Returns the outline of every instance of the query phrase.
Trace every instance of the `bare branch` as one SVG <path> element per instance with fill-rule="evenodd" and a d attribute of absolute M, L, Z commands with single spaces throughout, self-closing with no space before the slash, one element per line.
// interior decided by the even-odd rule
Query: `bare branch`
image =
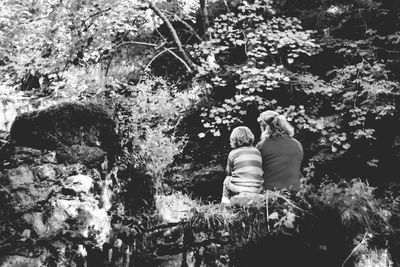
<path fill-rule="evenodd" d="M 188 28 L 199 41 L 202 41 L 201 37 L 199 36 L 192 26 L 185 21 L 181 19 L 177 16 L 175 14 L 174 18 L 179 21 L 187 28 Z"/>
<path fill-rule="evenodd" d="M 188 72 L 192 72 L 192 70 L 184 60 L 171 50 L 177 48 L 162 48 L 165 49 L 153 57 L 150 61 L 146 66 L 145 69 L 147 69 L 154 60 L 161 55 L 166 52 L 168 52 L 174 56 L 176 58 L 185 66 L 188 71 Z"/>
<path fill-rule="evenodd" d="M 92 18 L 102 13 L 103 13 L 107 12 L 111 10 L 111 8 L 108 8 L 104 10 L 101 10 L 93 14 L 92 14 L 89 16 L 84 20 L 83 20 L 81 25 L 84 25 L 85 26 L 83 32 L 84 31 L 86 31 L 92 24 L 93 26 L 93 22 L 90 23 L 86 25 L 85 24 L 86 24 L 87 21 Z"/>
<path fill-rule="evenodd" d="M 296 208 L 301 211 L 305 213 L 311 214 L 311 213 L 299 207 L 292 203 L 292 201 L 291 201 L 282 195 L 276 192 L 272 191 L 270 191 L 272 194 L 272 196 L 276 196 L 284 200 L 293 207 Z M 267 192 L 269 191 L 268 189 Z"/>
<path fill-rule="evenodd" d="M 363 239 L 361 241 L 351 252 L 342 264 L 341 267 L 344 267 L 347 261 L 349 260 L 356 250 L 368 240 L 367 235 L 368 237 L 368 233 L 367 231 L 364 235 Z"/>
<path fill-rule="evenodd" d="M 117 50 L 122 47 L 128 45 L 141 45 L 146 46 L 157 47 L 160 45 L 156 44 L 143 42 L 131 41 L 127 41 L 129 42 L 124 42 L 118 45 L 115 50 Z"/>
<path fill-rule="evenodd" d="M 104 13 L 112 9 L 110 8 L 108 8 L 104 10 L 101 10 L 95 13 L 90 15 L 86 20 L 86 21 L 91 18 L 96 16 L 102 13 Z"/>
<path fill-rule="evenodd" d="M 175 14 L 171 14 L 173 13 L 168 12 L 169 15 L 173 16 L 174 19 L 182 23 L 186 28 L 190 30 L 191 34 L 192 32 L 194 36 L 200 41 L 202 41 L 201 37 L 198 34 L 192 26 L 188 23 Z"/>
<path fill-rule="evenodd" d="M 110 58 L 107 64 L 105 75 L 106 77 L 108 74 L 109 68 L 114 57 L 121 47 L 129 45 L 140 45 L 153 47 L 156 49 L 158 49 L 164 45 L 166 43 L 164 43 L 161 45 L 151 43 L 132 41 L 128 41 L 130 42 L 124 42 L 120 44 L 116 47 L 112 53 Z"/>
<path fill-rule="evenodd" d="M 170 50 L 166 49 L 162 51 L 155 55 L 148 63 L 145 67 L 144 69 L 146 70 L 157 57 L 158 59 L 158 57 L 166 52 L 168 52 L 171 50 L 169 49 Z"/>
<path fill-rule="evenodd" d="M 164 22 L 167 26 L 179 51 L 182 55 L 184 60 L 191 70 L 190 72 L 197 69 L 197 67 L 188 56 L 184 50 L 181 42 L 175 30 L 170 22 L 166 16 L 157 8 L 153 2 L 149 1 L 146 2 L 149 4 L 149 8 L 153 10 L 157 16 L 159 16 Z"/>

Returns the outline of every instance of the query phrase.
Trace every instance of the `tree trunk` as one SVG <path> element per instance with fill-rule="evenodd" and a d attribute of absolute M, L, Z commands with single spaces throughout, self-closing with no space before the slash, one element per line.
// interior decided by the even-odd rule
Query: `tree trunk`
<path fill-rule="evenodd" d="M 200 0 L 200 11 L 201 17 L 204 33 L 204 35 L 208 37 L 207 31 L 209 27 L 208 11 L 207 10 L 206 4 L 206 0 Z"/>

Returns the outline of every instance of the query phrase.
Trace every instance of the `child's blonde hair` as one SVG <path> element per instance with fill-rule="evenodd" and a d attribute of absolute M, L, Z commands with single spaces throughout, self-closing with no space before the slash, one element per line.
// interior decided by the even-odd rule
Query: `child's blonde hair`
<path fill-rule="evenodd" d="M 244 126 L 241 126 L 234 128 L 230 136 L 230 141 L 232 148 L 238 148 L 244 146 L 250 146 L 253 144 L 254 140 L 254 135 L 250 129 L 248 127 Z"/>

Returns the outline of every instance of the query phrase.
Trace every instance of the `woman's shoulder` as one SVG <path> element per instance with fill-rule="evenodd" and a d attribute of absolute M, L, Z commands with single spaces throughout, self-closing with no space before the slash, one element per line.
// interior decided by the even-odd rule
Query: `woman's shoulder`
<path fill-rule="evenodd" d="M 265 142 L 267 140 L 265 139 L 264 139 L 260 141 L 256 144 L 255 148 L 258 150 L 260 150 Z"/>
<path fill-rule="evenodd" d="M 294 142 L 299 148 L 302 152 L 303 151 L 303 147 L 301 143 L 296 139 L 293 137 L 291 137 Z"/>
<path fill-rule="evenodd" d="M 259 142 L 256 146 L 257 149 L 261 149 L 263 146 L 274 145 L 274 144 L 279 145 L 285 143 L 292 143 L 298 146 L 302 147 L 301 143 L 296 139 L 293 137 L 292 137 L 285 135 L 281 135 L 279 136 L 275 136 L 268 138 L 265 139 Z"/>

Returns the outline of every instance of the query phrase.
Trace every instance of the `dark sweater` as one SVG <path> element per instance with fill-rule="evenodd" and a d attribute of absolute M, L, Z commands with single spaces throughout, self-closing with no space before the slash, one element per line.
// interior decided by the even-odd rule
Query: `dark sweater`
<path fill-rule="evenodd" d="M 278 136 L 269 138 L 257 144 L 256 148 L 260 150 L 262 157 L 262 165 L 264 173 L 263 175 L 264 183 L 264 189 L 283 188 L 289 188 L 294 191 L 298 191 L 300 187 L 300 171 L 303 158 L 303 149 L 301 144 L 294 138 L 287 136 Z"/>

